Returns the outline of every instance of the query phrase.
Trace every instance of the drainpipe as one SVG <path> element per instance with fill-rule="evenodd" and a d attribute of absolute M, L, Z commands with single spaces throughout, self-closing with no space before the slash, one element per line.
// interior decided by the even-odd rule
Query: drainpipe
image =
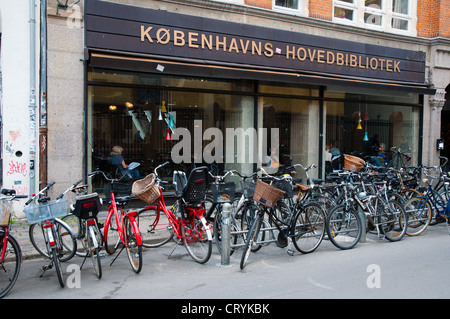
<path fill-rule="evenodd" d="M 30 179 L 30 194 L 35 193 L 35 170 L 36 148 L 36 59 L 36 52 L 35 54 L 36 46 L 36 31 L 35 8 L 35 0 L 29 0 L 30 19 L 29 24 L 30 22 L 30 101 L 29 99 L 30 124 L 29 129 L 30 127 L 30 144 L 29 148 L 30 154 L 30 171 L 29 175 Z"/>
<path fill-rule="evenodd" d="M 39 141 L 40 148 L 39 157 L 39 180 L 40 182 L 39 187 L 40 189 L 47 185 L 47 169 L 48 165 L 47 158 L 47 131 L 48 133 L 47 124 L 47 0 L 41 0 L 40 17 L 40 34 L 41 40 L 40 63 L 40 118 Z"/>

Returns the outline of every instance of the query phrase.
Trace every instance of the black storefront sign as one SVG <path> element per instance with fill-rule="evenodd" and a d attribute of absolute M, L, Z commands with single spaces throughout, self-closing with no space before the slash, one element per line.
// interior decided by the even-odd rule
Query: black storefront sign
<path fill-rule="evenodd" d="M 425 80 L 425 66 L 426 56 L 425 52 L 406 50 L 299 33 L 180 14 L 164 11 L 117 4 L 94 0 L 86 1 L 85 16 L 86 47 L 90 50 L 112 51 L 129 54 L 149 55 L 167 59 L 182 59 L 202 64 L 235 66 L 245 68 L 255 68 L 259 70 L 273 70 L 296 73 L 302 75 L 321 75 L 349 79 L 359 79 L 409 85 L 423 85 Z"/>

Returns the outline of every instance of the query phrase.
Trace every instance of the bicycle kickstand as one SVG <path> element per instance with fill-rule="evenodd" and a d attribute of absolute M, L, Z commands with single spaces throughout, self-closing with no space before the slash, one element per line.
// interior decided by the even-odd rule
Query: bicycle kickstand
<path fill-rule="evenodd" d="M 112 265 L 115 261 L 126 246 L 124 245 L 123 244 L 121 249 L 116 256 L 112 261 L 110 264 L 111 267 Z"/>
<path fill-rule="evenodd" d="M 169 255 L 168 258 L 170 258 L 173 253 L 178 246 L 181 242 L 181 238 L 179 239 L 178 240 L 175 246 Z"/>

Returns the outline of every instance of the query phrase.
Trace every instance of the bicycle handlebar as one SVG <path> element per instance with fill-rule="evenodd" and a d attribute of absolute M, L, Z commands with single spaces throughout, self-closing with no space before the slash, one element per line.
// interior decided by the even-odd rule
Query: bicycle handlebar
<path fill-rule="evenodd" d="M 47 185 L 36 194 L 33 194 L 31 198 L 25 203 L 25 205 L 29 205 L 37 196 L 41 195 L 51 187 L 55 184 L 55 182 L 51 182 L 51 183 Z"/>

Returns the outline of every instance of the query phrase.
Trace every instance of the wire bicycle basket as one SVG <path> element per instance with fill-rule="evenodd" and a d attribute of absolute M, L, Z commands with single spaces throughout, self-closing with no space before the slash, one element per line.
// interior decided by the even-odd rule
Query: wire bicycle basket
<path fill-rule="evenodd" d="M 43 221 L 53 219 L 64 216 L 68 214 L 68 203 L 66 198 L 61 198 L 61 199 L 50 201 L 44 203 L 38 204 L 31 204 L 25 207 L 24 211 L 27 219 L 30 224 L 34 224 Z"/>

